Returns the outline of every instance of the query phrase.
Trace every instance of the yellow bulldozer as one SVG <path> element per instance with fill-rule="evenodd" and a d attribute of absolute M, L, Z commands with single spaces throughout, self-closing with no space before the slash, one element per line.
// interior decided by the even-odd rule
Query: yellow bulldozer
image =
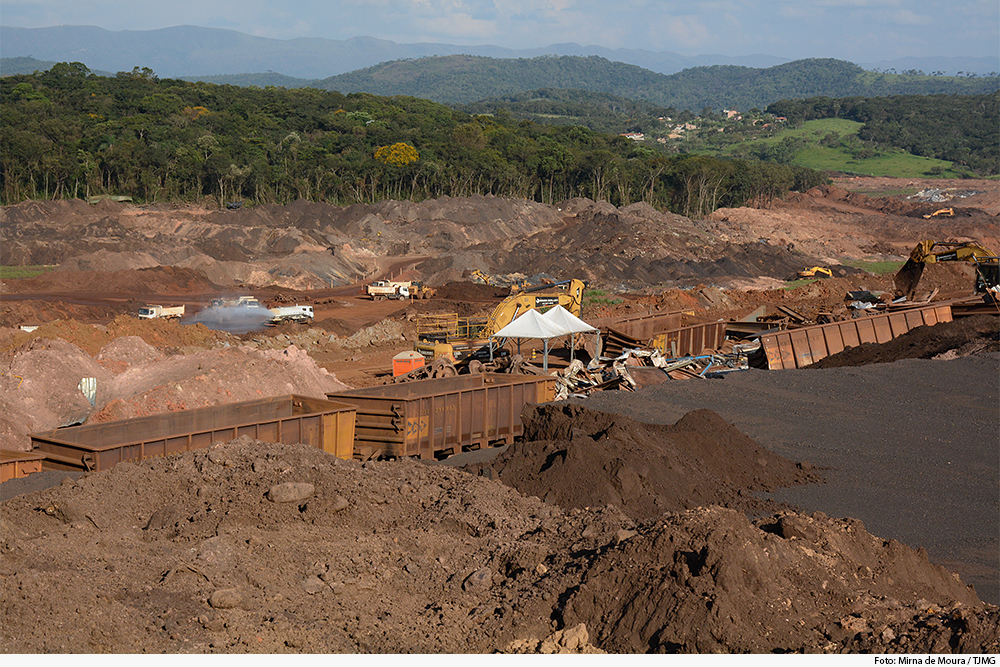
<path fill-rule="evenodd" d="M 413 348 L 430 362 L 443 357 L 450 357 L 456 364 L 461 365 L 474 358 L 489 360 L 489 340 L 491 336 L 529 309 L 545 310 L 560 305 L 574 315 L 580 318 L 585 283 L 577 278 L 566 281 L 544 285 L 512 294 L 499 303 L 487 318 L 460 318 L 455 314 L 431 314 L 417 319 L 418 341 Z"/>
<path fill-rule="evenodd" d="M 988 301 L 995 300 L 997 291 L 1000 287 L 1000 259 L 993 253 L 979 245 L 971 242 L 939 242 L 931 240 L 923 240 L 911 252 L 910 257 L 895 275 L 894 282 L 896 289 L 908 299 L 912 299 L 926 264 L 954 261 L 970 262 L 975 264 L 977 275 L 974 289 L 976 293 L 984 294 Z"/>

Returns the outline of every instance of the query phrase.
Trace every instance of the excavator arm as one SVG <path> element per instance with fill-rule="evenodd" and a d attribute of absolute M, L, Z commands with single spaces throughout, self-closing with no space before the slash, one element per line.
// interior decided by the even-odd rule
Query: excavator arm
<path fill-rule="evenodd" d="M 482 333 L 482 337 L 487 338 L 504 327 L 526 311 L 532 309 L 546 309 L 559 305 L 578 318 L 581 314 L 583 294 L 586 284 L 577 278 L 561 283 L 530 288 L 509 296 L 500 303 L 489 316 L 486 327 Z"/>
<path fill-rule="evenodd" d="M 992 253 L 978 244 L 967 242 L 938 242 L 931 240 L 924 240 L 917 244 L 907 261 L 894 277 L 894 283 L 897 290 L 908 298 L 912 299 L 926 264 L 953 261 L 964 261 L 976 264 L 978 276 L 976 287 L 977 292 L 985 291 L 997 287 L 997 274 L 998 258 Z"/>

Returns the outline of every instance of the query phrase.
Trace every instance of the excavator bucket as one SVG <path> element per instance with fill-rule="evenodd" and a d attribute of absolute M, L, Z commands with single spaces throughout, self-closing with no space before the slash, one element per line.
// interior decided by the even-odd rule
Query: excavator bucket
<path fill-rule="evenodd" d="M 919 283 L 925 264 L 914 260 L 910 257 L 895 275 L 894 280 L 895 288 L 908 299 L 912 299 L 917 285 Z"/>

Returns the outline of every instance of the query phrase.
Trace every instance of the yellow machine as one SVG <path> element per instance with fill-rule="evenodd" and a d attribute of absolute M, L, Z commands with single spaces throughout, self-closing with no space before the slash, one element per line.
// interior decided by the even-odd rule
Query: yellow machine
<path fill-rule="evenodd" d="M 476 269 L 471 272 L 470 277 L 474 282 L 480 284 L 491 285 L 492 280 L 490 276 L 478 269 Z"/>
<path fill-rule="evenodd" d="M 930 214 L 923 215 L 923 218 L 928 219 L 935 217 L 954 217 L 954 211 L 952 207 L 939 209 Z"/>
<path fill-rule="evenodd" d="M 800 278 L 832 278 L 832 271 L 828 268 L 817 266 L 815 266 L 803 271 L 798 272 L 797 277 Z"/>
<path fill-rule="evenodd" d="M 451 357 L 455 362 L 460 364 L 474 358 L 489 359 L 488 343 L 490 337 L 525 312 L 532 309 L 545 310 L 560 305 L 574 315 L 580 318 L 585 282 L 576 279 L 528 289 L 509 296 L 496 306 L 490 315 L 484 319 L 460 318 L 456 315 L 430 315 L 418 321 L 418 340 L 414 349 L 430 361 L 442 357 Z"/>
<path fill-rule="evenodd" d="M 908 298 L 912 298 L 926 264 L 953 261 L 973 262 L 976 266 L 977 274 L 975 289 L 976 293 L 993 294 L 1000 284 L 1000 259 L 989 251 L 975 243 L 967 242 L 937 242 L 930 239 L 920 242 L 912 251 L 910 257 L 893 278 L 896 289 Z"/>

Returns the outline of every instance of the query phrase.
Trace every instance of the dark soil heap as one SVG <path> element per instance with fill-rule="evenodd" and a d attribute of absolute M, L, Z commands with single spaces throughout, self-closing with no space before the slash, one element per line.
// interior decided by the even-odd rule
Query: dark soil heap
<path fill-rule="evenodd" d="M 500 483 L 454 469 L 408 461 L 359 463 L 338 460 L 314 449 L 257 442 L 244 438 L 182 455 L 123 465 L 0 503 L 0 629 L 4 652 L 379 652 L 610 651 L 992 652 L 1000 649 L 997 608 L 981 603 L 966 585 L 918 551 L 869 535 L 858 521 L 785 513 L 753 524 L 740 512 L 714 507 L 667 515 L 639 525 L 613 507 L 566 510 L 520 494 Z"/>
<path fill-rule="evenodd" d="M 812 364 L 807 368 L 814 369 L 859 366 L 875 363 L 887 363 L 902 359 L 919 358 L 923 359 L 960 357 L 975 353 L 1000 351 L 1000 319 L 992 315 L 976 315 L 945 323 L 929 326 L 921 326 L 884 343 L 866 343 L 846 349 Z"/>
<path fill-rule="evenodd" d="M 585 508 L 612 504 L 639 521 L 654 519 L 664 512 L 716 505 L 753 511 L 775 506 L 755 497 L 753 492 L 767 492 L 776 488 L 823 481 L 807 462 L 798 464 L 766 450 L 709 409 L 690 412 L 674 425 L 644 424 L 618 414 L 601 412 L 576 404 L 546 404 L 528 407 L 523 417 L 524 441 L 515 443 L 490 464 L 502 481 L 527 495 L 532 495 L 565 508 Z"/>

